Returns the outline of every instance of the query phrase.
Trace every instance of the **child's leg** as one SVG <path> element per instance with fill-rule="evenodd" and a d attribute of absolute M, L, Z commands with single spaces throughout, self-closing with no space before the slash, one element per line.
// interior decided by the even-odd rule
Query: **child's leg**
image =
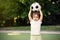
<path fill-rule="evenodd" d="M 39 36 L 37 36 L 37 40 L 41 40 L 41 35 Z"/>
<path fill-rule="evenodd" d="M 31 35 L 31 36 L 30 40 L 36 40 L 36 36 Z"/>
<path fill-rule="evenodd" d="M 41 35 L 31 35 L 31 36 L 30 40 L 41 40 Z"/>

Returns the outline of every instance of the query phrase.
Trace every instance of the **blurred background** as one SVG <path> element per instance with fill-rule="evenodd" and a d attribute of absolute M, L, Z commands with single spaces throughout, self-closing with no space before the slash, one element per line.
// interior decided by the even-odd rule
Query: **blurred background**
<path fill-rule="evenodd" d="M 42 24 L 41 29 L 41 31 L 42 35 L 41 33 L 42 40 L 60 40 L 60 0 L 0 0 L 0 40 L 29 40 L 30 38 L 30 32 L 29 34 L 30 30 L 30 24 L 28 18 L 28 14 L 30 9 L 29 9 L 31 4 L 34 2 L 37 2 L 41 5 L 42 9 L 41 9 L 43 13 L 43 17 L 44 15 Z"/>
<path fill-rule="evenodd" d="M 42 26 L 56 26 L 56 25 L 60 27 L 60 0 L 0 0 L 0 27 L 17 27 L 26 26 L 24 27 L 31 25 L 29 24 L 28 15 L 30 5 L 34 2 L 36 2 L 40 3 L 41 7 L 42 7 L 42 11 L 44 16 Z"/>

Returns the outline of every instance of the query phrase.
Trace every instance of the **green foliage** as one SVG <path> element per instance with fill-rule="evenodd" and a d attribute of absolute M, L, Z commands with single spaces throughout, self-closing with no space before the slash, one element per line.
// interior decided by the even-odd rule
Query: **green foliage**
<path fill-rule="evenodd" d="M 24 19 L 28 18 L 28 14 L 30 5 L 34 2 L 36 2 L 40 3 L 41 7 L 42 7 L 42 11 L 45 17 L 49 16 L 47 15 L 55 14 L 53 15 L 58 14 L 60 13 L 60 8 L 59 10 L 60 6 L 59 7 L 60 4 L 54 3 L 56 4 L 52 4 L 52 1 L 50 0 L 0 0 L 0 23 L 3 23 L 3 21 L 9 20 L 15 17 L 19 17 L 18 16 L 23 19 Z"/>
<path fill-rule="evenodd" d="M 22 18 L 23 18 L 27 17 L 29 10 L 30 5 L 34 2 L 39 2 L 41 4 L 43 13 L 44 13 L 44 15 L 45 17 L 48 13 L 48 11 L 52 13 L 56 13 L 58 9 L 59 9 L 57 5 L 52 4 L 51 1 L 47 0 L 48 1 L 44 0 L 38 0 L 40 1 L 36 0 L 17 0 L 19 1 L 15 0 L 0 0 L 0 14 L 3 19 L 9 19 L 13 18 L 13 17 L 18 15 Z"/>
<path fill-rule="evenodd" d="M 4 20 L 9 19 L 10 19 L 17 15 L 16 13 L 18 12 L 18 8 L 17 10 L 18 7 L 18 3 L 14 0 L 0 0 L 0 14 L 3 16 L 0 16 L 4 18 L 2 19 L 6 19 Z"/>

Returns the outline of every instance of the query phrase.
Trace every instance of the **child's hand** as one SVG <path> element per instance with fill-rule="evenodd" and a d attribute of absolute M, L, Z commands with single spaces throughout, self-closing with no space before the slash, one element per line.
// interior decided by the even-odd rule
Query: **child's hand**
<path fill-rule="evenodd" d="M 41 12 L 41 6 L 39 4 L 39 9 Z"/>

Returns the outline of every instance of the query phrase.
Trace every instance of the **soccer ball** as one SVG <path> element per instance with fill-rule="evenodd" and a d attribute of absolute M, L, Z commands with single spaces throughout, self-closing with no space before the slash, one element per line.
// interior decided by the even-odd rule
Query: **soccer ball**
<path fill-rule="evenodd" d="M 42 7 L 38 4 L 40 3 L 34 2 L 31 6 L 31 10 L 34 11 L 39 11 L 41 8 Z"/>

